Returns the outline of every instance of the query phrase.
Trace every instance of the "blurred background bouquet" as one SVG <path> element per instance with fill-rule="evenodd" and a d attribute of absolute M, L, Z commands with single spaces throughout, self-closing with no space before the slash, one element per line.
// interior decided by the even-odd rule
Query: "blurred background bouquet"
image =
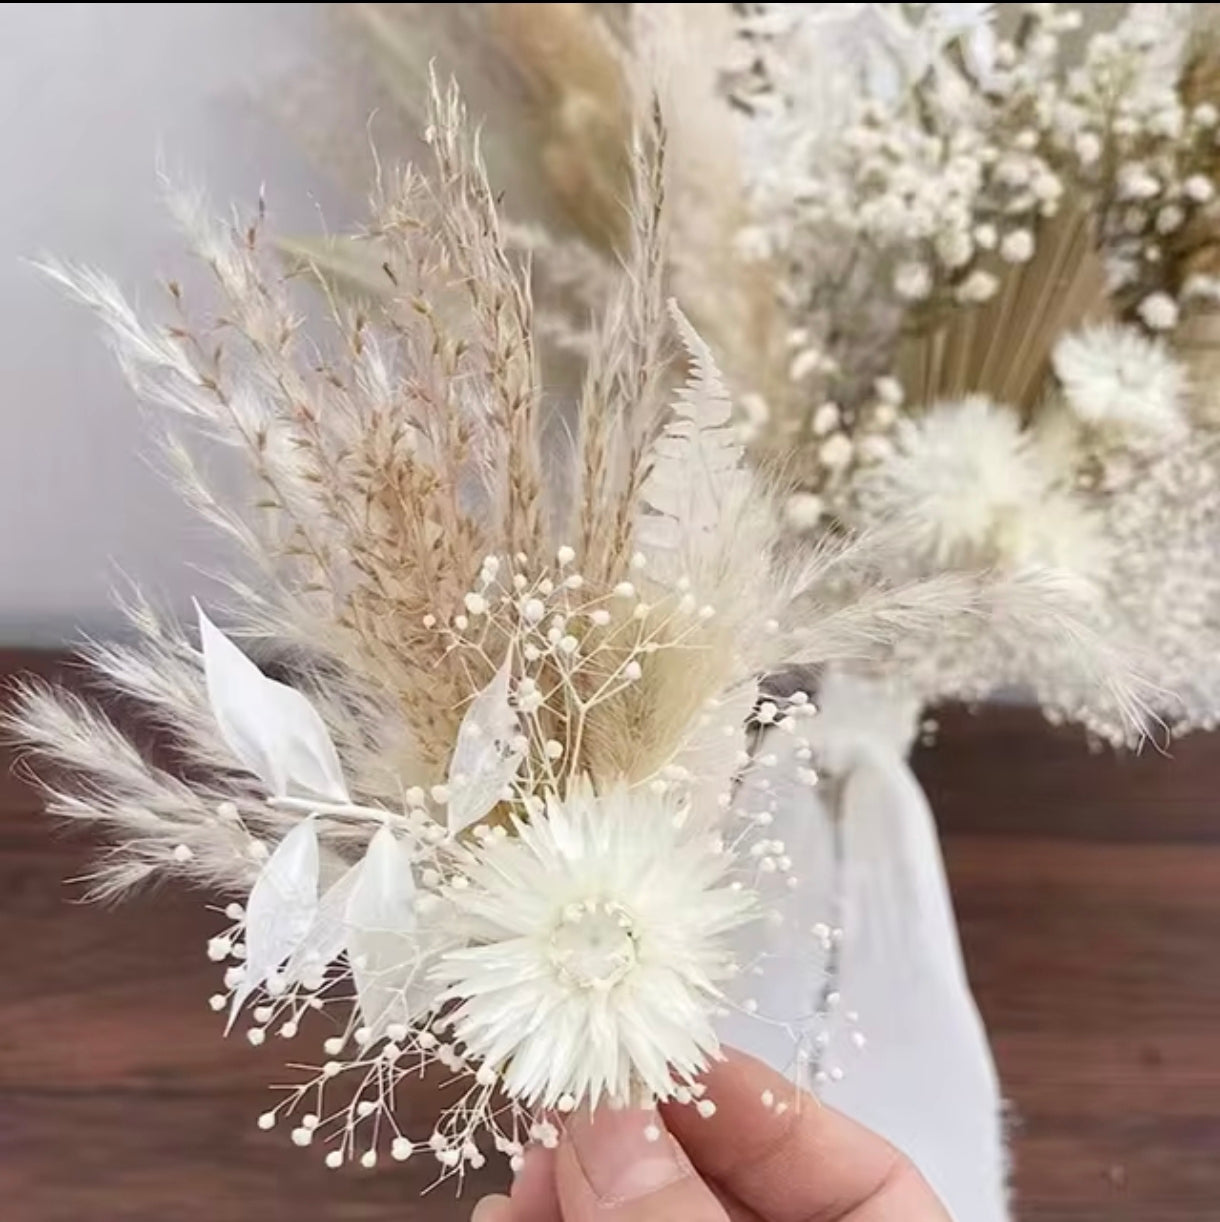
<path fill-rule="evenodd" d="M 789 527 L 805 543 L 866 530 L 902 540 L 883 561 L 893 581 L 955 571 L 1008 577 L 1036 571 L 1094 639 L 1086 646 L 1074 630 L 1045 641 L 1003 615 L 974 615 L 966 633 L 904 633 L 889 655 L 866 666 L 871 690 L 910 708 L 1022 690 L 1055 718 L 1079 720 L 1097 741 L 1134 746 L 1153 724 L 1179 731 L 1214 725 L 1220 702 L 1216 601 L 1220 586 L 1216 365 L 1220 37 L 1208 27 L 1209 6 L 1138 4 L 1090 12 L 1057 5 L 496 5 L 342 5 L 335 80 L 297 116 L 320 152 L 353 150 L 340 119 L 344 64 L 373 63 L 379 88 L 414 127 L 420 80 L 431 58 L 459 76 L 481 114 L 492 178 L 504 191 L 512 239 L 533 262 L 540 312 L 555 361 L 580 362 L 591 318 L 622 252 L 630 112 L 643 91 L 656 93 L 669 136 L 671 224 L 666 258 L 670 287 L 712 346 L 744 405 L 738 424 L 756 462 L 786 490 Z M 376 252 L 328 240 L 302 242 L 293 253 L 351 291 L 375 291 Z M 1138 658 L 1151 717 L 1137 715 L 1126 689 L 1099 681 L 1096 644 L 1117 658 Z M 373 119 L 375 143 L 394 143 L 394 105 Z"/>

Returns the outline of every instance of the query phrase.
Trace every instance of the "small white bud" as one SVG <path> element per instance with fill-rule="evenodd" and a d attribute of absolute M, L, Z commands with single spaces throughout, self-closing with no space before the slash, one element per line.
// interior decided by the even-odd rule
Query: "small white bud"
<path fill-rule="evenodd" d="M 413 1145 L 411 1141 L 405 1137 L 399 1136 L 394 1139 L 391 1145 L 391 1157 L 396 1161 L 402 1162 L 408 1160 L 413 1152 Z"/>
<path fill-rule="evenodd" d="M 811 492 L 797 492 L 787 498 L 784 507 L 785 520 L 793 530 L 802 531 L 814 529 L 821 520 L 824 512 L 824 503 L 821 497 Z"/>
<path fill-rule="evenodd" d="M 838 427 L 841 419 L 841 412 L 838 404 L 828 401 L 819 406 L 814 412 L 811 423 L 813 433 L 818 436 L 823 436 L 831 432 Z"/>
<path fill-rule="evenodd" d="M 476 617 L 482 616 L 487 611 L 487 605 L 486 600 L 482 594 L 471 592 L 464 595 L 464 603 L 470 615 Z"/>
<path fill-rule="evenodd" d="M 901 264 L 896 270 L 893 283 L 894 290 L 899 297 L 908 301 L 917 301 L 925 299 L 930 293 L 932 288 L 932 275 L 925 264 L 914 262 Z"/>
<path fill-rule="evenodd" d="M 1202 174 L 1195 174 L 1187 178 L 1182 186 L 1183 192 L 1187 197 L 1194 202 L 1202 204 L 1210 202 L 1215 195 L 1215 187 L 1212 181 L 1206 176 Z"/>
<path fill-rule="evenodd" d="M 1020 264 L 1028 262 L 1033 256 L 1035 249 L 1034 239 L 1031 231 L 1024 229 L 1018 229 L 1010 232 L 1002 239 L 999 250 L 1000 256 L 1005 262 L 1013 264 Z"/>
<path fill-rule="evenodd" d="M 806 348 L 795 356 L 791 362 L 788 373 L 790 380 L 794 382 L 800 382 L 817 370 L 822 360 L 821 353 L 813 348 Z"/>
<path fill-rule="evenodd" d="M 1168 204 L 1158 211 L 1155 222 L 1158 233 L 1165 235 L 1170 234 L 1178 230 L 1185 220 L 1184 210 L 1177 204 Z"/>
<path fill-rule="evenodd" d="M 969 273 L 956 290 L 957 299 L 964 304 L 981 304 L 991 299 L 998 288 L 999 280 L 994 274 L 983 269 L 977 268 Z"/>
<path fill-rule="evenodd" d="M 832 470 L 839 470 L 847 466 L 851 461 L 854 451 L 853 445 L 849 437 L 843 432 L 832 434 L 819 448 L 818 456 L 823 465 Z"/>
<path fill-rule="evenodd" d="M 895 407 L 901 405 L 904 400 L 904 391 L 901 382 L 893 377 L 886 376 L 877 378 L 874 384 L 874 389 L 880 401 Z"/>
<path fill-rule="evenodd" d="M 1179 314 L 1177 303 L 1165 292 L 1155 292 L 1142 299 L 1137 307 L 1137 312 L 1142 321 L 1153 331 L 1169 331 L 1177 325 Z"/>
<path fill-rule="evenodd" d="M 556 559 L 561 566 L 565 566 L 573 562 L 575 558 L 575 550 L 569 546 L 565 545 L 558 548 L 556 554 Z"/>

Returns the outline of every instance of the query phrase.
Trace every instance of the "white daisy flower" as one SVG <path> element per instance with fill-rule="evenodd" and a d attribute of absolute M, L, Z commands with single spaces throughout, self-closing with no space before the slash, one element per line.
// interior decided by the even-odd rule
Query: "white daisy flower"
<path fill-rule="evenodd" d="M 712 1019 L 722 1000 L 720 985 L 736 972 L 727 936 L 757 915 L 754 894 L 728 878 L 735 859 L 706 827 L 688 825 L 686 808 L 668 797 L 621 788 L 600 796 L 581 786 L 564 801 L 548 799 L 546 815 L 516 824 L 514 834 L 485 843 L 465 866 L 468 884 L 452 895 L 473 929 L 472 944 L 442 956 L 435 973 L 453 1003 L 452 1031 L 468 1057 L 498 1076 L 505 1093 L 523 1105 L 541 1109 L 649 1102 L 672 1097 L 719 1053 Z"/>
<path fill-rule="evenodd" d="M 1162 342 L 1146 337 L 1133 328 L 1104 323 L 1069 334 L 1057 344 L 1052 362 L 1072 414 L 1084 425 L 1112 441 L 1139 448 L 1156 447 L 1183 434 L 1187 425 L 1184 412 L 1185 375 Z"/>

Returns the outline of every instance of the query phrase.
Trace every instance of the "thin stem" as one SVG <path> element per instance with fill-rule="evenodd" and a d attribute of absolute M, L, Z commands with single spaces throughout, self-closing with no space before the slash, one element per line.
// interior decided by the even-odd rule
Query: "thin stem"
<path fill-rule="evenodd" d="M 336 803 L 287 796 L 269 798 L 268 803 L 273 809 L 303 813 L 376 821 L 381 824 L 387 821 L 406 822 L 405 816 L 396 812 L 353 804 Z"/>

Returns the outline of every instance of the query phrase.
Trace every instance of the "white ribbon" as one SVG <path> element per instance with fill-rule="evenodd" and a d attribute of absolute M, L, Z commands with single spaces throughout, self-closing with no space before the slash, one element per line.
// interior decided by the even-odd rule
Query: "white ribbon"
<path fill-rule="evenodd" d="M 809 954 L 806 924 L 818 921 L 843 928 L 842 941 L 830 951 L 839 1003 L 828 1012 L 830 1042 L 821 1063 L 836 1074 L 817 1088 L 823 1100 L 880 1133 L 910 1156 L 959 1222 L 1009 1222 L 1002 1095 L 986 1035 L 965 974 L 950 895 L 931 810 L 905 759 L 917 709 L 882 689 L 834 675 L 821 686 L 815 732 L 819 757 L 833 778 L 819 791 L 791 785 L 783 790 L 773 834 L 784 840 L 801 883 L 800 913 L 766 952 L 770 964 L 756 992 L 760 1013 L 786 1019 L 810 1013 L 811 1002 L 824 988 L 826 957 Z M 791 1033 L 734 1019 L 727 1024 L 724 1039 L 759 1055 L 780 1069 L 791 1069 L 793 1049 Z M 772 733 L 765 749 L 776 753 L 790 736 Z M 867 1042 L 857 1050 L 849 1037 L 857 1028 Z"/>

